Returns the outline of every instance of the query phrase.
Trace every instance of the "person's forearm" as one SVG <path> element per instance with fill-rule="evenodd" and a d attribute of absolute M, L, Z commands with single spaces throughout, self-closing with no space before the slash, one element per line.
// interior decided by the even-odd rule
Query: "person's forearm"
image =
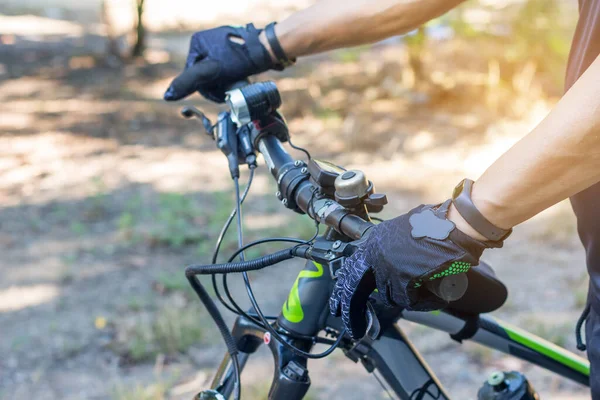
<path fill-rule="evenodd" d="M 600 181 L 600 56 L 564 96 L 552 111 L 533 131 L 518 142 L 492 165 L 485 172 L 475 183 L 472 193 L 473 202 L 484 216 L 493 223 L 502 228 L 510 228 L 532 217 L 543 210 L 583 190 Z M 450 214 L 450 219 L 461 220 L 454 209 Z M 459 220 L 458 226 L 461 230 L 463 225 Z"/>
<path fill-rule="evenodd" d="M 424 23 L 446 12 L 465 0 L 348 0 L 344 1 L 336 0 L 322 0 L 308 8 L 297 12 L 276 25 L 275 31 L 282 48 L 290 59 L 334 49 L 356 46 L 375 42 L 396 35 L 408 32 L 418 27 Z M 266 45 L 264 33 L 260 40 Z"/>

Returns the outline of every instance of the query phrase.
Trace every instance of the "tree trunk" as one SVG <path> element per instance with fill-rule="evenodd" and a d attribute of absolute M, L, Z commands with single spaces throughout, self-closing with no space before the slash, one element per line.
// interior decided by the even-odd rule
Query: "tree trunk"
<path fill-rule="evenodd" d="M 138 57 L 142 56 L 145 49 L 145 37 L 146 33 L 143 21 L 143 17 L 144 5 L 145 0 L 136 0 L 137 4 L 137 18 L 135 30 L 136 36 L 136 41 L 132 51 L 132 57 Z"/>
<path fill-rule="evenodd" d="M 417 85 L 425 81 L 426 77 L 423 64 L 422 56 L 427 40 L 427 36 L 425 28 L 422 25 L 413 36 L 407 38 L 407 43 L 409 58 L 409 64 L 414 74 L 414 80 Z"/>
<path fill-rule="evenodd" d="M 118 40 L 115 28 L 113 22 L 109 9 L 109 0 L 102 0 L 101 5 L 101 12 L 102 20 L 106 29 L 107 40 L 107 44 L 106 51 L 109 56 L 116 57 L 120 62 L 122 59 L 122 55 L 119 48 Z"/>

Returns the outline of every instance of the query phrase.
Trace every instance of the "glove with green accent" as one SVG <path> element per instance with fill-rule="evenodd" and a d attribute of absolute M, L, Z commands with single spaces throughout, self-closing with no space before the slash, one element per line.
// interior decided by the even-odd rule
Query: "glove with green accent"
<path fill-rule="evenodd" d="M 422 205 L 399 217 L 382 222 L 370 230 L 365 241 L 360 244 L 354 254 L 345 260 L 343 267 L 337 272 L 337 280 L 330 302 L 330 310 L 333 315 L 342 317 L 345 326 L 354 339 L 364 336 L 366 325 L 365 313 L 367 301 L 374 290 L 378 289 L 378 297 L 388 306 L 421 311 L 435 310 L 448 306 L 446 302 L 428 291 L 423 285 L 426 281 L 442 278 L 449 275 L 467 272 L 471 266 L 477 265 L 482 252 L 487 248 L 502 247 L 502 242 L 481 242 L 470 237 L 456 228 L 453 222 L 446 219 L 450 200 L 438 205 Z"/>

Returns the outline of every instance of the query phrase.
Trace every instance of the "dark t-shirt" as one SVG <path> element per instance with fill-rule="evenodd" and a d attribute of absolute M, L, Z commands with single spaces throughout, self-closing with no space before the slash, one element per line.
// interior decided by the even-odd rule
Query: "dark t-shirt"
<path fill-rule="evenodd" d="M 600 183 L 599 183 L 571 197 L 571 202 L 577 218 L 579 235 L 586 250 L 587 269 L 590 274 L 590 294 L 589 299 L 596 313 L 600 315 L 600 209 L 597 204 L 600 197 Z M 568 90 L 600 54 L 600 0 L 579 0 L 579 9 L 580 15 L 573 41 L 567 69 L 565 90 Z M 598 345 L 594 344 L 590 349 L 594 346 L 594 351 L 598 352 Z"/>
<path fill-rule="evenodd" d="M 571 50 L 567 69 L 565 86 L 567 91 L 571 87 L 574 82 L 580 77 L 600 53 L 600 0 L 579 0 L 579 10 L 580 16 L 575 33 Z"/>

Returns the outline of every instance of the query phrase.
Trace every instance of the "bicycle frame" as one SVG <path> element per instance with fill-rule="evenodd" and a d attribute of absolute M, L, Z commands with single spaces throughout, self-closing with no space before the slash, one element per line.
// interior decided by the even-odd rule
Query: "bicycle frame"
<path fill-rule="evenodd" d="M 468 320 L 445 312 L 419 312 L 391 310 L 380 315 L 382 331 L 376 340 L 363 339 L 340 346 L 348 358 L 355 362 L 360 361 L 369 372 L 378 371 L 386 383 L 388 390 L 403 400 L 411 400 L 418 394 L 420 399 L 450 399 L 449 395 L 412 343 L 396 323 L 401 318 L 451 334 L 459 332 Z M 333 286 L 333 279 L 327 264 L 317 264 L 309 260 L 298 277 L 275 325 L 289 342 L 306 351 L 312 349 L 318 332 L 327 328 L 338 330 L 342 321 L 329 315 L 327 302 Z M 486 315 L 480 315 L 478 319 L 478 328 L 469 340 L 532 363 L 585 386 L 589 386 L 589 362 L 543 339 Z M 242 369 L 248 359 L 264 342 L 269 348 L 273 356 L 275 369 L 269 396 L 269 400 L 301 400 L 309 389 L 311 383 L 308 374 L 307 359 L 296 355 L 275 340 L 263 329 L 243 317 L 238 317 L 233 328 L 233 335 L 241 352 L 240 361 Z M 233 373 L 229 364 L 229 355 L 225 355 L 211 386 L 229 399 L 233 389 Z"/>
<path fill-rule="evenodd" d="M 268 398 L 272 400 L 302 400 L 311 385 L 307 363 L 308 358 L 299 354 L 309 352 L 317 342 L 333 342 L 318 336 L 321 331 L 338 337 L 339 346 L 352 361 L 361 362 L 368 372 L 378 371 L 386 383 L 388 390 L 403 400 L 451 399 L 449 395 L 417 350 L 396 323 L 402 318 L 448 333 L 457 341 L 469 340 L 529 362 L 588 387 L 590 368 L 586 360 L 540 338 L 487 315 L 460 315 L 450 309 L 444 312 L 415 312 L 388 308 L 375 310 L 381 330 L 368 331 L 374 334 L 357 341 L 338 336 L 342 330 L 342 320 L 330 316 L 328 301 L 333 290 L 335 273 L 346 255 L 345 249 L 349 242 L 360 240 L 373 225 L 368 214 L 382 209 L 381 198 L 369 198 L 361 203 L 350 203 L 351 209 L 337 202 L 331 191 L 340 169 L 331 170 L 314 162 L 318 170 L 313 174 L 307 164 L 290 156 L 281 145 L 289 137 L 284 120 L 272 109 L 269 118 L 252 125 L 250 140 L 262 155 L 268 168 L 278 185 L 277 197 L 286 208 L 306 214 L 312 219 L 327 226 L 327 233 L 310 244 L 310 252 L 304 253 L 306 258 L 310 258 L 296 280 L 277 320 L 270 325 L 291 347 L 280 343 L 265 329 L 244 317 L 237 318 L 231 333 L 236 346 L 231 347 L 240 351 L 238 358 L 241 371 L 250 357 L 264 342 L 273 354 L 275 372 Z M 229 399 L 235 388 L 236 375 L 227 353 L 220 365 L 210 388 Z M 264 89 L 274 95 L 276 86 L 252 90 L 248 95 L 257 96 Z M 230 109 L 242 110 L 247 104 L 237 103 L 229 98 Z M 227 137 L 217 127 L 220 144 Z M 230 123 L 227 134 L 235 136 Z M 292 351 L 290 347 L 302 352 Z"/>

